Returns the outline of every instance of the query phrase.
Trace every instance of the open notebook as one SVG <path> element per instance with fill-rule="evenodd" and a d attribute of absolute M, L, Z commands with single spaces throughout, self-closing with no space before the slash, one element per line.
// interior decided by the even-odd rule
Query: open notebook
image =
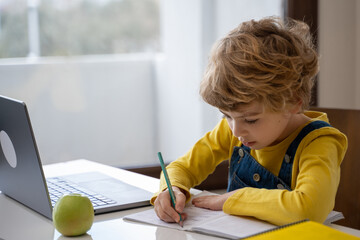
<path fill-rule="evenodd" d="M 184 222 L 183 228 L 176 223 L 167 223 L 159 219 L 156 215 L 154 209 L 151 209 L 133 214 L 124 217 L 124 220 L 139 222 L 170 228 L 181 230 L 196 232 L 231 239 L 240 239 L 256 235 L 265 232 L 277 229 L 281 227 L 250 217 L 244 217 L 234 216 L 226 214 L 222 211 L 214 211 L 193 206 L 190 201 L 186 206 L 185 211 L 188 215 L 188 217 Z M 327 220 L 329 223 L 343 218 L 342 214 L 338 212 L 332 212 L 329 216 Z M 213 194 L 205 191 L 195 196 Z"/>

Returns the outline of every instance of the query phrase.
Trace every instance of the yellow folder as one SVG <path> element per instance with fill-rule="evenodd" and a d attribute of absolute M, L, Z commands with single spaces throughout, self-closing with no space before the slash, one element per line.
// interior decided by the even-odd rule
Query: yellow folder
<path fill-rule="evenodd" d="M 360 240 L 360 238 L 354 236 L 331 228 L 325 225 L 316 222 L 310 221 L 305 221 L 303 222 L 297 223 L 282 227 L 278 228 L 274 230 L 262 233 L 246 239 L 251 240 L 279 240 L 283 239 L 290 240 L 307 240 L 311 239 L 322 240 Z"/>

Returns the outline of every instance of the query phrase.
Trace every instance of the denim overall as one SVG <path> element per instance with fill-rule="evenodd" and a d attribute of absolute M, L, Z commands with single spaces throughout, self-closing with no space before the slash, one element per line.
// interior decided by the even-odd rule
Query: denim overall
<path fill-rule="evenodd" d="M 291 191 L 291 182 L 293 162 L 295 154 L 299 144 L 306 135 L 312 131 L 321 128 L 331 126 L 327 122 L 321 121 L 314 121 L 305 126 L 290 145 L 287 150 L 282 163 L 278 177 L 257 162 L 250 154 L 250 148 L 243 145 L 239 147 L 235 147 L 231 158 L 227 191 L 229 192 L 240 188 L 247 187 L 273 189 L 286 189 Z"/>

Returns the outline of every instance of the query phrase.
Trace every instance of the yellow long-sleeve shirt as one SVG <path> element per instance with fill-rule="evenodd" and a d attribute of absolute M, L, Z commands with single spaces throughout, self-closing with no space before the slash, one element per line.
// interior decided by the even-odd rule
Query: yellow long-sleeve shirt
<path fill-rule="evenodd" d="M 234 215 L 251 216 L 279 225 L 307 218 L 314 221 L 323 222 L 334 206 L 336 194 L 340 178 L 340 166 L 347 148 L 347 137 L 336 129 L 331 127 L 325 127 L 313 131 L 306 136 L 299 145 L 294 158 L 291 187 L 292 191 L 276 189 L 272 190 L 247 187 L 238 190 L 223 204 L 223 212 Z M 171 163 L 167 168 L 172 184 L 186 191 L 187 198 L 190 198 L 189 189 L 201 183 L 222 161 L 231 159 L 234 146 L 240 146 L 241 142 L 233 135 L 227 122 L 224 118 L 214 129 L 202 138 L 182 157 Z M 278 175 L 286 150 L 291 143 L 306 124 L 299 128 L 278 144 L 258 150 L 251 150 L 251 155 L 263 166 L 274 174 Z M 312 121 L 319 120 L 328 122 L 327 114 L 309 111 L 305 113 Z M 161 176 L 160 192 L 166 189 L 166 183 Z M 152 204 L 156 198 L 157 193 L 151 200 Z"/>

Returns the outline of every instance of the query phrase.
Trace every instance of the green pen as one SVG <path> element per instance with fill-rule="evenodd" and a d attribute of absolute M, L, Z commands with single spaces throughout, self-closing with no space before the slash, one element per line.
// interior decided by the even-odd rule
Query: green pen
<path fill-rule="evenodd" d="M 166 181 L 170 196 L 172 204 L 172 205 L 175 209 L 176 199 L 176 198 L 174 194 L 170 180 L 168 176 L 162 156 L 161 152 L 158 152 L 158 156 L 163 173 Z M 180 213 L 178 213 L 180 217 L 180 221 L 179 224 L 182 228 L 183 227 L 183 223 L 182 218 Z"/>

